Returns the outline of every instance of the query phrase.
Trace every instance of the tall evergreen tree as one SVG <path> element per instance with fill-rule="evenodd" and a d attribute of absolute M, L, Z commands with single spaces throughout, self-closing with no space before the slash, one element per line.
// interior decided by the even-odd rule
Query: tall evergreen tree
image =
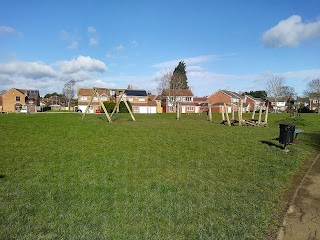
<path fill-rule="evenodd" d="M 184 61 L 180 61 L 178 65 L 175 69 L 172 76 L 170 83 L 170 88 L 173 89 L 189 89 L 186 72 L 186 65 Z"/>

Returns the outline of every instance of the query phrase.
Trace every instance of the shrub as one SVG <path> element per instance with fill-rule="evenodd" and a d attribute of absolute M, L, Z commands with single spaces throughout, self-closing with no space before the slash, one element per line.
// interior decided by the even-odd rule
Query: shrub
<path fill-rule="evenodd" d="M 119 108 L 119 112 L 122 113 L 128 113 L 129 112 L 124 102 L 122 102 L 124 101 L 120 102 Z M 132 111 L 132 106 L 130 102 L 128 100 L 127 103 L 128 104 L 131 111 Z"/>
<path fill-rule="evenodd" d="M 103 102 L 103 103 L 105 107 L 109 114 L 110 113 L 111 113 L 115 107 L 116 105 L 117 104 L 113 101 L 105 101 L 107 102 Z M 127 113 L 130 111 L 128 111 L 126 106 L 124 102 L 122 102 L 124 101 L 120 102 L 119 107 L 119 113 Z M 131 111 L 132 111 L 132 107 L 130 102 L 128 100 L 127 102 L 129 106 Z M 104 113 L 104 111 L 102 107 L 101 108 L 101 112 Z"/>
<path fill-rule="evenodd" d="M 113 111 L 113 110 L 116 104 L 114 101 L 107 101 L 103 102 L 103 103 L 105 107 L 109 114 L 110 113 Z M 104 111 L 102 107 L 101 108 L 101 112 L 104 113 Z"/>

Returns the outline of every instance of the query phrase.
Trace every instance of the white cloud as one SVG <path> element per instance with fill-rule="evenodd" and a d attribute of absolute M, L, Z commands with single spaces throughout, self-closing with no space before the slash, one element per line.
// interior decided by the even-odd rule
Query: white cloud
<path fill-rule="evenodd" d="M 131 41 L 130 44 L 134 47 L 138 47 L 139 43 L 135 40 Z"/>
<path fill-rule="evenodd" d="M 106 66 L 102 61 L 89 57 L 80 56 L 68 61 L 61 61 L 48 64 L 41 62 L 30 62 L 14 61 L 2 63 L 0 61 L 0 82 L 1 90 L 7 90 L 13 88 L 22 88 L 39 89 L 42 96 L 48 93 L 56 91 L 61 93 L 64 83 L 72 79 L 76 80 L 77 84 L 85 84 L 89 87 L 92 87 L 98 83 L 93 82 L 102 77 L 100 75 L 108 70 Z"/>
<path fill-rule="evenodd" d="M 218 60 L 222 57 L 221 56 L 215 55 L 205 55 L 203 56 L 191 57 L 178 60 L 179 59 L 158 63 L 159 64 L 154 64 L 153 67 L 160 68 L 172 68 L 176 67 L 181 60 L 182 60 L 188 65 L 199 63 L 202 63 L 214 60 Z"/>
<path fill-rule="evenodd" d="M 71 43 L 71 44 L 66 47 L 69 49 L 78 49 L 78 45 L 79 45 L 78 41 L 74 41 L 72 42 Z"/>
<path fill-rule="evenodd" d="M 91 46 L 98 45 L 99 42 L 97 38 L 90 38 L 89 41 L 89 45 Z"/>
<path fill-rule="evenodd" d="M 267 47 L 294 47 L 299 45 L 302 41 L 310 39 L 315 37 L 320 36 L 320 20 L 313 22 L 307 23 L 303 23 L 301 16 L 297 15 L 293 15 L 285 20 L 280 21 L 277 25 L 268 30 L 263 34 L 262 38 L 264 42 Z"/>
<path fill-rule="evenodd" d="M 94 27 L 90 26 L 88 28 L 88 33 L 93 34 L 91 33 L 96 33 L 96 29 Z"/>
<path fill-rule="evenodd" d="M 23 76 L 29 78 L 37 79 L 48 78 L 53 78 L 57 76 L 57 73 L 49 66 L 43 63 L 39 62 L 26 62 L 14 61 L 12 62 L 4 63 L 0 63 L 0 74 L 4 74 L 14 76 Z"/>
<path fill-rule="evenodd" d="M 61 30 L 60 33 L 60 38 L 68 44 L 67 47 L 67 49 L 78 49 L 79 45 L 79 37 L 77 35 L 76 31 L 69 31 L 69 32 L 65 30 Z"/>
<path fill-rule="evenodd" d="M 15 34 L 19 35 L 20 33 L 15 29 L 9 26 L 0 26 L 0 36 L 10 34 Z"/>
<path fill-rule="evenodd" d="M 114 48 L 118 51 L 120 51 L 124 50 L 125 47 L 121 44 L 117 46 Z"/>
<path fill-rule="evenodd" d="M 59 63 L 62 73 L 73 73 L 81 71 L 98 72 L 106 72 L 108 69 L 104 62 L 101 61 L 90 57 L 88 56 L 79 56 L 70 61 L 63 61 Z"/>

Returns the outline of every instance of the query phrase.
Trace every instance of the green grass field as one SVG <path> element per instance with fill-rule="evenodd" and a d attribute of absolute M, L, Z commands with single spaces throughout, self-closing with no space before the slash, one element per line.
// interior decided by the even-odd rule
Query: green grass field
<path fill-rule="evenodd" d="M 135 115 L 137 121 L 133 123 L 128 115 L 117 115 L 114 123 L 108 123 L 104 115 L 88 115 L 82 120 L 80 114 L 4 114 L 0 115 L 0 239 L 261 239 L 266 238 L 269 231 L 275 228 L 278 223 L 274 216 L 281 207 L 281 194 L 290 185 L 291 177 L 301 166 L 306 158 L 316 151 L 320 144 L 320 114 L 305 114 L 296 122 L 286 114 L 269 114 L 269 128 L 229 126 L 220 125 L 221 114 L 214 115 L 213 123 L 206 121 L 206 116 L 183 116 L 178 122 L 173 114 L 149 115 Z M 295 123 L 306 132 L 301 134 L 297 143 L 288 146 L 288 153 L 281 150 L 281 146 L 276 139 L 279 135 L 278 124 L 283 121 Z"/>

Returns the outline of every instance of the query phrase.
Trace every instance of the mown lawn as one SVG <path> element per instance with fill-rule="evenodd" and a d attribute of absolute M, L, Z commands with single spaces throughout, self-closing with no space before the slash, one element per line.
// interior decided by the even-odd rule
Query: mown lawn
<path fill-rule="evenodd" d="M 267 237 L 266 233 L 276 226 L 277 222 L 274 217 L 280 206 L 281 194 L 290 184 L 291 177 L 303 163 L 320 145 L 320 114 L 305 114 L 296 123 L 302 125 L 297 127 L 305 130 L 298 143 L 288 146 L 288 153 L 281 150 L 281 146 L 275 139 L 279 134 L 278 124 L 283 121 L 294 121 L 286 114 L 269 114 L 269 128 L 228 126 L 220 125 L 221 115 L 214 115 L 213 123 L 206 121 L 206 116 L 183 116 L 180 121 L 175 120 L 175 116 L 170 114 L 154 115 L 135 115 L 137 122 L 129 121 L 129 115 L 116 115 L 116 121 L 110 124 L 102 115 L 88 115 L 82 120 L 80 114 L 42 114 L 0 114 L 0 239 L 262 239 Z"/>

